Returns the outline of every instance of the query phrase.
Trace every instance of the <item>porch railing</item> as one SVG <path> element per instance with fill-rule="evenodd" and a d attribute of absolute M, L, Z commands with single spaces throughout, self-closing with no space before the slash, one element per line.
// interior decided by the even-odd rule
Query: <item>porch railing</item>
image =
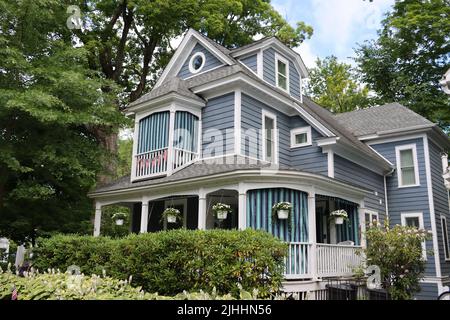
<path fill-rule="evenodd" d="M 316 254 L 317 258 L 317 273 L 319 277 L 345 276 L 349 276 L 353 274 L 356 267 L 360 266 L 363 260 L 361 255 L 357 254 L 361 247 L 356 246 L 325 244 L 316 244 L 317 252 Z"/>
<path fill-rule="evenodd" d="M 323 244 L 317 244 L 314 246 L 308 243 L 296 242 L 288 243 L 288 255 L 285 259 L 285 278 L 289 280 L 292 279 L 301 279 L 319 277 L 317 278 L 328 277 L 349 276 L 353 275 L 356 267 L 360 266 L 363 261 L 362 256 L 357 252 L 362 248 L 358 246 Z M 315 255 L 315 264 L 312 260 Z"/>
<path fill-rule="evenodd" d="M 309 256 L 310 248 L 311 248 L 310 244 L 301 242 L 292 242 L 288 244 L 288 255 L 285 259 L 285 278 L 290 279 L 308 278 L 310 275 Z"/>
<path fill-rule="evenodd" d="M 169 148 L 164 148 L 139 154 L 135 156 L 136 166 L 135 164 L 134 178 L 144 178 L 164 175 L 167 174 L 170 168 L 174 171 L 182 168 L 188 164 L 193 162 L 198 156 L 198 153 L 176 148 L 172 148 L 173 152 L 169 152 Z"/>

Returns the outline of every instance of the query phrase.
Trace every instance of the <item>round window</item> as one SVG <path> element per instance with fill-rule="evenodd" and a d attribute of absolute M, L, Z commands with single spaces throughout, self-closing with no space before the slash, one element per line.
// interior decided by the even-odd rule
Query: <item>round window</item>
<path fill-rule="evenodd" d="M 189 69 L 191 73 L 196 73 L 200 72 L 203 67 L 205 63 L 205 55 L 201 52 L 197 52 L 191 57 L 189 65 Z"/>

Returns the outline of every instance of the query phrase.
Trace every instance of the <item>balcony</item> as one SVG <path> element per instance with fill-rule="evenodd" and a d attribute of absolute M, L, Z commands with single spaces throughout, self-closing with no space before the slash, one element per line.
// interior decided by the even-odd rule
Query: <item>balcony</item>
<path fill-rule="evenodd" d="M 136 121 L 135 130 L 135 140 L 133 152 L 132 171 L 131 181 L 133 181 L 170 175 L 195 161 L 199 156 L 199 117 L 186 111 L 161 111 L 152 113 Z"/>

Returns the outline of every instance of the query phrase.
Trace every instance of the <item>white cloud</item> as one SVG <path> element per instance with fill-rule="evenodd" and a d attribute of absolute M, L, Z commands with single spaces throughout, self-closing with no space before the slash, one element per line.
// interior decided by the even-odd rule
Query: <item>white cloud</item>
<path fill-rule="evenodd" d="M 300 45 L 300 46 L 293 49 L 295 51 L 300 54 L 301 57 L 308 69 L 314 68 L 316 66 L 316 62 L 317 56 L 312 50 L 311 46 L 309 42 L 305 42 Z"/>

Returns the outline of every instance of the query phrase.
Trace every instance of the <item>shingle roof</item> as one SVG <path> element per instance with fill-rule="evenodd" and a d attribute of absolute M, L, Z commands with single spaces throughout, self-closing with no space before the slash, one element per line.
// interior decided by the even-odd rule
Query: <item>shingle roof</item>
<path fill-rule="evenodd" d="M 177 77 L 172 77 L 174 78 L 167 79 L 164 83 L 157 87 L 153 89 L 148 93 L 144 95 L 130 104 L 129 107 L 131 107 L 139 104 L 162 96 L 171 93 L 176 93 L 192 99 L 196 100 L 200 102 L 206 102 L 202 98 L 192 92 L 189 88 L 185 80 L 183 80 Z"/>
<path fill-rule="evenodd" d="M 334 115 L 334 118 L 343 126 L 344 126 L 356 136 L 360 136 L 379 133 L 378 132 L 400 129 L 414 128 L 417 127 L 425 126 L 433 127 L 435 124 L 406 107 L 398 103 L 392 103 L 374 107 Z"/>
<path fill-rule="evenodd" d="M 170 182 L 174 182 L 186 180 L 193 178 L 200 178 L 223 173 L 228 173 L 239 170 L 257 170 L 274 168 L 269 164 L 264 162 L 252 160 L 241 156 L 224 156 L 226 157 L 195 162 L 171 175 L 162 178 L 150 179 L 132 183 L 129 175 L 119 179 L 110 184 L 97 188 L 94 192 L 90 193 L 91 196 L 100 193 L 147 186 L 156 186 Z M 285 171 L 300 172 L 304 172 L 297 168 L 280 165 L 277 169 Z M 334 180 L 349 184 L 348 182 L 345 182 L 338 179 L 332 179 Z M 325 175 L 317 174 L 318 176 L 322 176 L 331 179 Z M 350 185 L 361 188 L 361 186 L 350 184 Z"/>

